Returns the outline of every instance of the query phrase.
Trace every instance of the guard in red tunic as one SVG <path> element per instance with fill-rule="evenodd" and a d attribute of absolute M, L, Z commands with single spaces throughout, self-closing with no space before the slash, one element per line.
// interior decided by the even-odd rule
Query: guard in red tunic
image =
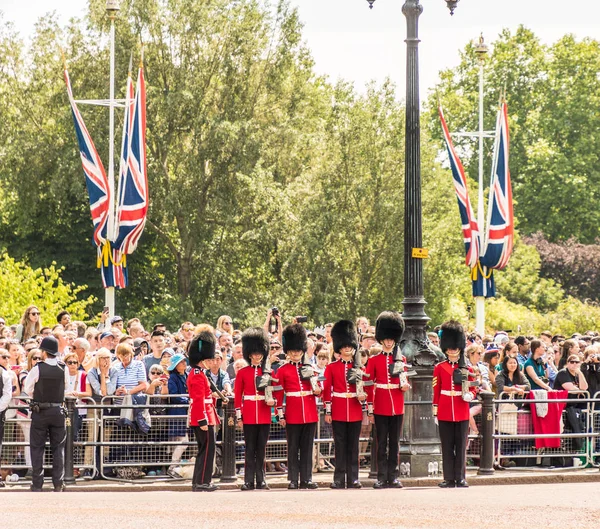
<path fill-rule="evenodd" d="M 466 473 L 466 455 L 469 425 L 469 404 L 474 398 L 476 389 L 471 384 L 475 379 L 473 369 L 467 366 L 464 357 L 464 350 L 466 343 L 464 331 L 462 325 L 455 321 L 447 321 L 441 327 L 440 347 L 449 359 L 436 365 L 433 372 L 433 415 L 437 418 L 439 429 L 442 451 L 444 481 L 438 485 L 442 488 L 468 487 L 465 477 Z"/>
<path fill-rule="evenodd" d="M 189 363 L 192 368 L 188 376 L 187 383 L 190 398 L 189 415 L 189 422 L 198 444 L 198 449 L 192 482 L 192 491 L 213 491 L 219 488 L 211 483 L 215 453 L 215 435 L 214 426 L 220 423 L 216 412 L 209 382 L 204 372 L 208 368 L 203 361 L 214 358 L 216 339 L 215 335 L 209 331 L 203 331 L 196 335 L 190 342 L 188 348 Z"/>
<path fill-rule="evenodd" d="M 375 384 L 367 387 L 367 395 L 368 409 L 370 420 L 375 423 L 377 438 L 376 456 L 377 460 L 377 480 L 374 485 L 375 489 L 390 488 L 402 488 L 402 484 L 398 478 L 399 470 L 399 439 L 403 421 L 404 411 L 404 393 L 410 389 L 406 374 L 408 370 L 405 357 L 401 354 L 400 343 L 404 330 L 404 321 L 399 313 L 390 311 L 384 311 L 378 317 L 376 324 L 376 340 L 381 344 L 383 352 L 369 359 L 367 366 L 367 371 L 369 378 Z"/>
<path fill-rule="evenodd" d="M 306 331 L 301 324 L 293 324 L 284 328 L 282 334 L 284 351 L 288 356 L 290 361 L 277 370 L 277 377 L 282 390 L 275 393 L 275 399 L 278 404 L 278 417 L 280 424 L 286 428 L 286 432 L 288 444 L 288 469 L 289 489 L 315 489 L 319 487 L 312 480 L 313 447 L 318 417 L 316 396 L 322 392 L 315 375 L 312 380 L 307 377 L 303 358 L 307 350 L 307 338 Z M 285 393 L 285 412 L 281 405 L 284 401 Z"/>
<path fill-rule="evenodd" d="M 270 346 L 268 336 L 264 329 L 256 327 L 247 329 L 242 335 L 242 355 L 249 365 L 241 369 L 236 376 L 234 388 L 235 396 L 235 409 L 238 425 L 243 427 L 245 443 L 245 464 L 244 483 L 240 489 L 244 491 L 254 489 L 256 479 L 256 489 L 269 489 L 265 479 L 265 463 L 266 447 L 269 435 L 271 420 L 271 410 L 275 403 L 274 399 L 267 400 L 264 389 L 258 390 L 257 385 L 262 379 L 266 360 L 268 359 Z"/>
<path fill-rule="evenodd" d="M 334 324 L 331 330 L 331 336 L 333 344 L 333 350 L 342 356 L 339 360 L 328 365 L 325 371 L 323 386 L 323 401 L 325 405 L 325 422 L 332 424 L 335 453 L 335 467 L 333 480 L 331 488 L 335 489 L 354 488 L 360 489 L 362 485 L 359 480 L 359 441 L 362 419 L 362 404 L 366 399 L 366 393 L 357 394 L 356 383 L 349 383 L 349 376 L 354 366 L 354 356 L 358 348 L 358 336 L 354 322 L 347 320 L 341 320 Z"/>

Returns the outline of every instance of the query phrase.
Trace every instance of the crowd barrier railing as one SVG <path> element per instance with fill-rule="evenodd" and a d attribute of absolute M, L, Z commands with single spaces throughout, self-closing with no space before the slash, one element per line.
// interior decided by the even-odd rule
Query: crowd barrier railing
<path fill-rule="evenodd" d="M 175 395 L 145 397 L 142 403 L 122 403 L 122 397 L 105 397 L 99 403 L 89 398 L 81 399 L 67 398 L 67 442 L 65 452 L 65 479 L 67 483 L 97 477 L 112 480 L 132 482 L 141 479 L 147 481 L 191 479 L 197 448 L 193 433 L 187 425 L 187 404 L 169 404 L 169 399 Z M 562 415 L 563 430 L 555 434 L 535 433 L 530 412 L 525 408 L 535 402 L 527 399 L 495 399 L 492 393 L 481 392 L 480 397 L 482 411 L 476 416 L 479 433 L 471 435 L 467 454 L 470 468 L 477 469 L 479 474 L 492 474 L 495 468 L 509 468 L 511 460 L 521 469 L 549 465 L 562 468 L 599 467 L 600 455 L 600 391 L 591 399 L 586 391 L 570 394 L 568 399 L 536 400 L 535 403 L 564 402 L 567 406 Z M 31 462 L 29 448 L 31 422 L 28 397 L 19 397 L 11 405 L 6 419 L 1 459 L 2 472 L 19 474 L 22 480 L 30 475 Z M 243 431 L 237 425 L 232 401 L 221 409 L 221 424 L 217 429 L 217 444 L 218 476 L 222 482 L 234 482 L 244 462 Z M 324 421 L 321 409 L 314 449 L 315 471 L 321 466 L 330 471 L 334 455 L 334 446 L 331 426 Z M 267 448 L 267 464 L 284 463 L 287 459 L 287 442 L 284 428 L 273 421 Z M 375 475 L 375 458 L 371 457 L 371 447 L 376 445 L 376 428 L 364 420 L 360 439 L 360 454 L 364 461 L 371 460 L 371 476 Z M 567 409 L 569 405 L 578 407 L 582 432 L 572 432 Z M 537 448 L 536 439 L 559 439 L 555 448 Z M 44 458 L 44 467 L 49 470 L 52 465 L 51 453 L 47 446 Z M 423 402 L 406 402 L 406 406 L 423 405 Z M 505 404 L 517 405 L 516 409 Z"/>

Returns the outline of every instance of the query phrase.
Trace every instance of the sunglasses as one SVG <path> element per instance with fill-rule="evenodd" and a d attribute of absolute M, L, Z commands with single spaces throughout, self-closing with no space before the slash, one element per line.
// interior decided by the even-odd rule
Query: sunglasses
<path fill-rule="evenodd" d="M 65 363 L 68 365 L 78 365 L 79 362 L 75 361 L 69 361 Z"/>
<path fill-rule="evenodd" d="M 182 331 L 185 332 L 189 332 L 194 330 L 194 328 L 189 327 L 187 328 L 183 328 Z"/>
<path fill-rule="evenodd" d="M 40 312 L 30 312 L 30 315 L 34 315 L 35 316 L 40 315 Z"/>
<path fill-rule="evenodd" d="M 32 357 L 32 361 L 41 361 L 42 359 L 42 357 Z"/>
<path fill-rule="evenodd" d="M 223 322 L 223 325 L 232 325 L 232 322 L 230 321 L 226 322 Z"/>
<path fill-rule="evenodd" d="M 160 371 L 151 371 L 150 374 L 153 375 L 161 375 L 164 374 Z"/>
<path fill-rule="evenodd" d="M 568 363 L 573 364 L 578 364 L 582 362 L 575 360 L 574 360 L 569 360 Z"/>
<path fill-rule="evenodd" d="M 282 348 L 279 346 L 270 346 L 270 350 L 279 350 Z"/>
<path fill-rule="evenodd" d="M 5 325 L 5 322 L 4 321 L 0 321 L 0 326 Z"/>

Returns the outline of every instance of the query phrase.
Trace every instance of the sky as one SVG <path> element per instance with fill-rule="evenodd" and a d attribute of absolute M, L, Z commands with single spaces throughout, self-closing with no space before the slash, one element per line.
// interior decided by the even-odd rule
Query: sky
<path fill-rule="evenodd" d="M 435 84 L 440 70 L 456 66 L 460 59 L 459 52 L 470 40 L 477 39 L 481 32 L 488 43 L 492 42 L 504 27 L 514 31 L 521 23 L 530 28 L 544 43 L 552 43 L 567 33 L 574 33 L 577 38 L 590 37 L 600 40 L 600 2 L 596 0 L 579 0 L 571 4 L 562 0 L 460 0 L 454 16 L 450 16 L 445 0 L 420 0 L 424 10 L 419 20 L 420 54 L 420 86 L 422 99 Z M 362 91 L 369 80 L 381 82 L 388 76 L 396 83 L 399 96 L 403 97 L 405 86 L 405 46 L 406 22 L 401 10 L 404 0 L 375 0 L 373 9 L 369 10 L 367 0 L 289 0 L 298 8 L 300 17 L 304 24 L 304 37 L 314 57 L 316 72 L 327 75 L 332 81 L 342 78 L 353 82 L 358 90 Z M 56 11 L 62 23 L 66 23 L 70 17 L 84 15 L 88 0 L 0 0 L 0 10 L 24 37 L 30 35 L 36 20 L 47 12 Z"/>

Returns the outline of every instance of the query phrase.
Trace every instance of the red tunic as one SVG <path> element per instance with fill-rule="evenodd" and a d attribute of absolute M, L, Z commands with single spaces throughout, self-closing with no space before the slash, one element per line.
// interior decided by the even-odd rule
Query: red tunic
<path fill-rule="evenodd" d="M 435 365 L 433 373 L 433 405 L 437 412 L 438 420 L 454 422 L 465 421 L 469 420 L 469 411 L 470 407 L 469 402 L 462 399 L 462 389 L 461 384 L 453 384 L 453 371 L 458 368 L 458 363 L 451 363 L 447 360 Z M 468 366 L 470 382 L 475 380 L 473 369 Z M 471 387 L 470 390 L 474 399 L 477 391 L 477 387 Z"/>
<path fill-rule="evenodd" d="M 277 377 L 282 390 L 275 393 L 275 399 L 277 403 L 283 403 L 283 396 L 285 392 L 285 419 L 288 424 L 303 424 L 317 422 L 318 416 L 316 398 L 313 393 L 310 381 L 300 379 L 300 369 L 303 364 L 290 362 L 279 368 L 277 372 Z"/>
<path fill-rule="evenodd" d="M 271 407 L 266 404 L 264 391 L 256 389 L 256 377 L 261 376 L 263 372 L 261 366 L 248 366 L 241 369 L 236 376 L 234 387 L 235 398 L 234 399 L 236 412 L 240 411 L 244 423 L 249 424 L 271 424 Z"/>
<path fill-rule="evenodd" d="M 215 411 L 214 401 L 212 395 L 209 382 L 203 370 L 195 366 L 190 372 L 187 381 L 190 400 L 189 411 L 189 416 L 190 426 L 196 426 L 215 425 L 220 423 L 219 419 Z"/>
<path fill-rule="evenodd" d="M 373 410 L 374 414 L 387 416 L 400 415 L 404 414 L 404 392 L 399 388 L 400 380 L 399 376 L 392 377 L 389 372 L 389 365 L 394 364 L 394 357 L 393 353 L 383 352 L 369 358 L 366 368 L 366 370 L 370 377 L 366 379 L 375 382 L 370 386 L 365 386 L 369 406 L 373 405 Z M 402 355 L 402 361 L 406 364 L 406 359 Z M 405 365 L 405 371 L 409 370 Z"/>
<path fill-rule="evenodd" d="M 324 374 L 325 380 L 323 383 L 323 400 L 327 410 L 331 405 L 331 412 L 332 420 L 346 422 L 356 422 L 362 420 L 362 405 L 358 400 L 356 394 L 356 385 L 348 383 L 347 378 L 347 373 L 353 367 L 353 363 L 340 360 L 328 365 Z"/>

